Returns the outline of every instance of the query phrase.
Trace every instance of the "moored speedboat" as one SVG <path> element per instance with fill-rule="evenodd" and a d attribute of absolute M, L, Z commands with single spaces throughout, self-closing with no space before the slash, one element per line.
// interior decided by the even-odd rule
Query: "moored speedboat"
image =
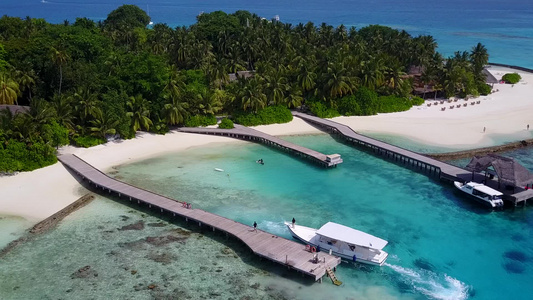
<path fill-rule="evenodd" d="M 315 251 L 331 252 L 331 254 L 338 256 L 347 260 L 379 266 L 383 265 L 389 254 L 381 250 L 386 246 L 388 242 L 384 240 L 368 234 L 337 223 L 329 222 L 324 225 L 318 230 L 313 228 L 297 225 L 293 223 L 284 222 L 293 237 L 313 247 Z"/>
<path fill-rule="evenodd" d="M 454 184 L 456 188 L 463 192 L 467 194 L 477 201 L 492 208 L 503 208 L 504 203 L 502 199 L 503 194 L 500 192 L 480 183 L 472 182 L 463 183 L 455 181 Z"/>

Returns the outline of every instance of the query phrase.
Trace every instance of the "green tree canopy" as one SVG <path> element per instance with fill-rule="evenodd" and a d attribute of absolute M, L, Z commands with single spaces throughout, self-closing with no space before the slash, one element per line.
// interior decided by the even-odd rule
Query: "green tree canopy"
<path fill-rule="evenodd" d="M 135 5 L 123 5 L 118 8 L 112 11 L 104 22 L 104 29 L 112 31 L 116 30 L 121 31 L 126 31 L 131 30 L 135 28 L 142 27 L 146 27 L 150 21 L 150 17 L 141 9 Z"/>

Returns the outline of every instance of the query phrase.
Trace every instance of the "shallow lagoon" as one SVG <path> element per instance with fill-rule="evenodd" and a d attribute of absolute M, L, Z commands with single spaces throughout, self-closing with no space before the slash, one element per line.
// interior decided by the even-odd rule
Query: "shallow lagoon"
<path fill-rule="evenodd" d="M 157 227 L 150 225 L 159 223 L 158 214 L 152 215 L 102 197 L 63 221 L 57 229 L 17 248 L 3 259 L 0 276 L 7 279 L 0 283 L 0 293 L 10 299 L 36 299 L 42 291 L 50 298 L 118 297 L 139 298 L 179 295 L 187 298 L 245 299 L 249 297 L 304 299 L 315 298 L 360 299 L 492 299 L 499 298 L 528 299 L 533 289 L 528 283 L 531 277 L 533 252 L 530 208 L 490 212 L 455 193 L 451 187 L 338 142 L 326 135 L 285 137 L 291 141 L 325 153 L 341 153 L 345 162 L 337 168 L 325 170 L 298 158 L 257 144 L 240 143 L 193 149 L 118 167 L 116 178 L 191 203 L 196 207 L 248 224 L 256 221 L 261 229 L 290 238 L 282 223 L 295 217 L 299 224 L 318 227 L 328 221 L 335 221 L 370 233 L 388 240 L 390 244 L 384 249 L 391 254 L 386 267 L 376 268 L 343 263 L 337 273 L 344 285 L 336 288 L 326 280 L 323 284 L 313 284 L 301 275 L 255 257 L 242 244 L 217 234 L 203 235 L 194 227 L 181 223 Z M 89 264 L 99 276 L 89 273 L 88 278 L 70 278 L 77 270 Z M 134 224 L 141 220 L 146 224 L 142 230 L 117 230 L 126 225 Z M 160 237 L 164 243 L 156 247 L 148 237 Z M 179 227 L 192 231 L 185 240 Z M 254 163 L 263 157 L 265 166 Z M 152 291 L 148 287 L 151 283 L 158 286 Z M 223 168 L 225 172 L 215 172 L 213 168 Z"/>

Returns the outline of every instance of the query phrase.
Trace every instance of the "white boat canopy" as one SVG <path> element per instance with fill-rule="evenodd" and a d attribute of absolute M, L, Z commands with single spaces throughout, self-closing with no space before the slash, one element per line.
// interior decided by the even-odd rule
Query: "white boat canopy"
<path fill-rule="evenodd" d="M 504 194 L 500 192 L 482 184 L 480 183 L 470 182 L 466 184 L 469 185 L 473 187 L 473 188 L 482 192 L 489 195 L 497 195 L 501 196 Z"/>
<path fill-rule="evenodd" d="M 381 250 L 386 246 L 388 242 L 384 240 L 371 235 L 366 233 L 346 226 L 331 222 L 328 222 L 315 232 L 319 235 L 332 239 L 342 241 L 347 243 L 361 246 Z"/>

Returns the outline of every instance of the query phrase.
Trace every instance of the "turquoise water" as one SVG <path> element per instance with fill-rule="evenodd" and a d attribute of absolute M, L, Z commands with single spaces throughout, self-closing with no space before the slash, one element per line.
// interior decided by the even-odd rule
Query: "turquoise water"
<path fill-rule="evenodd" d="M 31 227 L 33 223 L 21 217 L 12 216 L 0 215 L 0 250 L 9 244 L 9 243 L 23 235 L 27 229 Z"/>
<path fill-rule="evenodd" d="M 300 224 L 317 227 L 329 221 L 335 221 L 373 234 L 390 241 L 386 249 L 391 255 L 385 268 L 364 271 L 348 266 L 339 269 L 339 275 L 346 284 L 344 292 L 346 296 L 368 284 L 376 284 L 389 295 L 441 299 L 492 299 L 504 297 L 516 299 L 527 299 L 532 291 L 527 282 L 531 275 L 532 241 L 531 212 L 528 208 L 501 212 L 490 212 L 456 194 L 452 188 L 433 181 L 424 176 L 334 141 L 330 136 L 294 136 L 287 139 L 325 153 L 341 153 L 345 162 L 338 168 L 326 170 L 260 145 L 229 145 L 222 147 L 191 150 L 185 153 L 157 158 L 122 167 L 119 175 L 129 182 L 190 202 L 195 206 L 250 225 L 256 220 L 260 228 L 279 235 L 291 237 L 281 222 L 295 217 Z M 254 161 L 263 157 L 265 165 L 258 165 Z M 213 172 L 213 168 L 223 168 L 225 173 Z M 362 274 L 369 278 L 360 280 Z"/>
<path fill-rule="evenodd" d="M 322 284 L 315 284 L 298 274 L 255 257 L 240 243 L 216 234 L 205 233 L 181 223 L 171 224 L 153 215 L 101 197 L 68 217 L 54 230 L 18 247 L 0 261 L 0 294 L 3 299 L 40 299 L 44 298 L 95 299 L 125 298 L 140 299 L 158 298 L 211 299 L 354 299 L 529 299 L 533 289 L 531 285 L 533 249 L 532 214 L 530 207 L 500 212 L 490 212 L 456 193 L 451 187 L 338 142 L 327 135 L 284 137 L 291 141 L 325 153 L 341 153 L 345 162 L 336 169 L 323 169 L 300 159 L 258 144 L 241 143 L 191 149 L 119 167 L 116 178 L 191 203 L 196 207 L 248 224 L 256 221 L 261 229 L 290 238 L 282 222 L 295 218 L 299 224 L 318 227 L 329 221 L 335 221 L 375 235 L 390 241 L 385 250 L 391 253 L 386 265 L 380 268 L 343 263 L 336 271 L 344 285 L 338 288 L 326 281 Z M 143 220 L 145 225 L 143 230 L 118 230 L 124 226 Z M 533 163 L 527 149 L 514 155 L 527 158 L 521 161 L 531 167 Z M 87 265 L 91 266 L 86 278 L 76 278 L 77 270 Z M 254 163 L 263 157 L 265 165 Z M 216 172 L 213 168 L 222 168 L 225 172 Z M 152 290 L 147 287 L 152 284 L 158 286 Z"/>
<path fill-rule="evenodd" d="M 331 1 L 309 0 L 278 0 L 264 1 L 228 0 L 208 0 L 204 1 L 188 0 L 60 0 L 2 0 L 0 6 L 2 13 L 11 16 L 44 18 L 53 23 L 61 23 L 65 20 L 74 21 L 76 17 L 88 17 L 95 20 L 104 20 L 111 11 L 124 3 L 135 4 L 149 12 L 154 23 L 166 23 L 173 27 L 193 24 L 197 15 L 201 12 L 209 12 L 221 10 L 231 13 L 241 9 L 248 10 L 268 19 L 280 16 L 281 21 L 296 24 L 311 21 L 318 25 L 324 22 L 336 26 L 342 23 L 348 26 L 362 27 L 371 24 L 381 24 L 405 30 L 413 35 L 426 34 L 433 35 L 439 44 L 439 50 L 448 57 L 455 51 L 469 50 L 480 41 L 488 48 L 491 61 L 533 68 L 533 58 L 530 54 L 533 50 L 533 2 L 528 0 L 409 0 L 401 1 L 379 0 L 339 0 Z"/>

